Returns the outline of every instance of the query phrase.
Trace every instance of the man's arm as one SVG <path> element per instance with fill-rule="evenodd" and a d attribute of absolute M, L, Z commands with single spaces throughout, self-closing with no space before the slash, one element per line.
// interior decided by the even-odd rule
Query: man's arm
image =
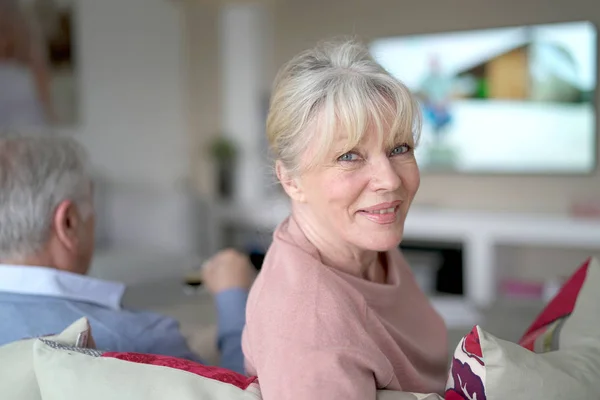
<path fill-rule="evenodd" d="M 221 356 L 220 366 L 245 375 L 244 358 L 241 346 L 241 337 L 245 322 L 245 309 L 249 290 L 240 288 L 231 288 L 215 294 L 215 304 L 218 316 L 218 346 Z M 156 315 L 154 320 L 137 339 L 136 348 L 138 352 L 165 355 L 186 359 L 205 364 L 189 347 L 185 338 L 181 333 L 179 323 L 171 318 Z"/>
<path fill-rule="evenodd" d="M 248 294 L 248 290 L 241 288 L 232 288 L 215 294 L 215 302 L 218 318 L 218 346 L 221 356 L 221 367 L 245 374 L 244 361 L 244 357 L 241 345 L 241 339 L 242 333 L 245 323 L 245 311 Z"/>
<path fill-rule="evenodd" d="M 241 337 L 245 322 L 245 314 L 248 292 L 255 278 L 256 271 L 247 256 L 232 249 L 227 249 L 216 254 L 206 262 L 202 269 L 202 280 L 210 292 L 214 295 L 216 308 L 218 316 L 218 346 L 221 353 L 221 366 L 243 374 L 245 373 L 244 362 L 244 357 L 241 346 Z"/>
<path fill-rule="evenodd" d="M 174 319 L 165 316 L 155 315 L 155 319 L 143 332 L 136 340 L 136 347 L 138 351 L 144 353 L 166 355 L 174 357 L 186 359 L 204 364 L 200 357 L 193 352 L 189 347 L 185 338 L 181 333 L 179 323 Z"/>

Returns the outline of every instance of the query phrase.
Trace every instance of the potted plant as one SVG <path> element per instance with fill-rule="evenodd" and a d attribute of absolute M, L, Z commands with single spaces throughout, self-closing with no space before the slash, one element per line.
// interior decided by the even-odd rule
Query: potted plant
<path fill-rule="evenodd" d="M 233 193 L 235 164 L 237 156 L 237 149 L 234 142 L 230 139 L 223 135 L 217 135 L 209 144 L 209 153 L 215 165 L 217 176 L 217 191 L 220 198 L 230 199 Z"/>

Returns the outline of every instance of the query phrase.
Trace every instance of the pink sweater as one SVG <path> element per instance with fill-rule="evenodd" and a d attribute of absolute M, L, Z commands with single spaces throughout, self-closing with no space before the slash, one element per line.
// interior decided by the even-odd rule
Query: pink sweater
<path fill-rule="evenodd" d="M 397 250 L 387 252 L 389 270 L 387 284 L 377 284 L 326 266 L 321 262 L 317 250 L 307 239 L 292 217 L 278 227 L 260 273 L 251 291 L 247 307 L 247 322 L 242 341 L 248 373 L 258 376 L 263 398 L 267 400 L 315 400 L 322 399 L 367 400 L 376 398 L 376 390 L 385 389 L 426 393 L 443 391 L 447 368 L 447 342 L 445 325 L 418 287 L 401 253 Z"/>

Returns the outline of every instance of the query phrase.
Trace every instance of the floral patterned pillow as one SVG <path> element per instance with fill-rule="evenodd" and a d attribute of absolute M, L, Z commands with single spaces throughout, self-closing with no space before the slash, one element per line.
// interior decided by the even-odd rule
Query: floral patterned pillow
<path fill-rule="evenodd" d="M 556 339 L 556 345 L 551 351 L 536 353 L 531 349 L 499 339 L 477 326 L 461 340 L 455 351 L 447 382 L 445 396 L 445 400 L 528 400 L 532 399 L 557 400 L 579 400 L 600 399 L 600 263 L 593 258 L 577 271 L 561 293 L 564 294 L 577 288 L 575 298 L 569 297 L 557 309 L 562 317 L 549 323 L 562 320 L 560 334 Z M 552 319 L 552 314 L 545 311 L 539 316 L 538 321 L 548 321 Z M 564 314 L 564 305 L 573 304 L 568 314 Z M 545 323 L 539 326 L 549 325 Z"/>
<path fill-rule="evenodd" d="M 469 399 L 486 400 L 485 385 L 486 370 L 477 327 L 474 327 L 472 331 L 463 338 L 456 349 L 453 358 L 446 387 L 445 400 L 458 400 Z"/>

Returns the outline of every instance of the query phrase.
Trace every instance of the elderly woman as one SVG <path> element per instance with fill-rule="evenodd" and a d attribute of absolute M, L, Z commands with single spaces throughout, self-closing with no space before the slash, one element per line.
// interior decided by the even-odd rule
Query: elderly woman
<path fill-rule="evenodd" d="M 276 80 L 267 125 L 267 135 L 276 160 L 276 173 L 292 204 L 290 216 L 277 228 L 261 272 L 251 292 L 247 308 L 247 325 L 242 339 L 247 371 L 258 376 L 264 398 L 305 400 L 324 399 L 364 400 L 376 398 L 376 390 L 384 389 L 420 392 L 442 392 L 445 383 L 447 346 L 445 325 L 418 287 L 398 247 L 402 237 L 405 218 L 420 183 L 420 177 L 414 154 L 415 138 L 421 125 L 418 105 L 408 89 L 374 61 L 365 46 L 350 42 L 325 43 L 294 58 L 280 71 Z"/>

